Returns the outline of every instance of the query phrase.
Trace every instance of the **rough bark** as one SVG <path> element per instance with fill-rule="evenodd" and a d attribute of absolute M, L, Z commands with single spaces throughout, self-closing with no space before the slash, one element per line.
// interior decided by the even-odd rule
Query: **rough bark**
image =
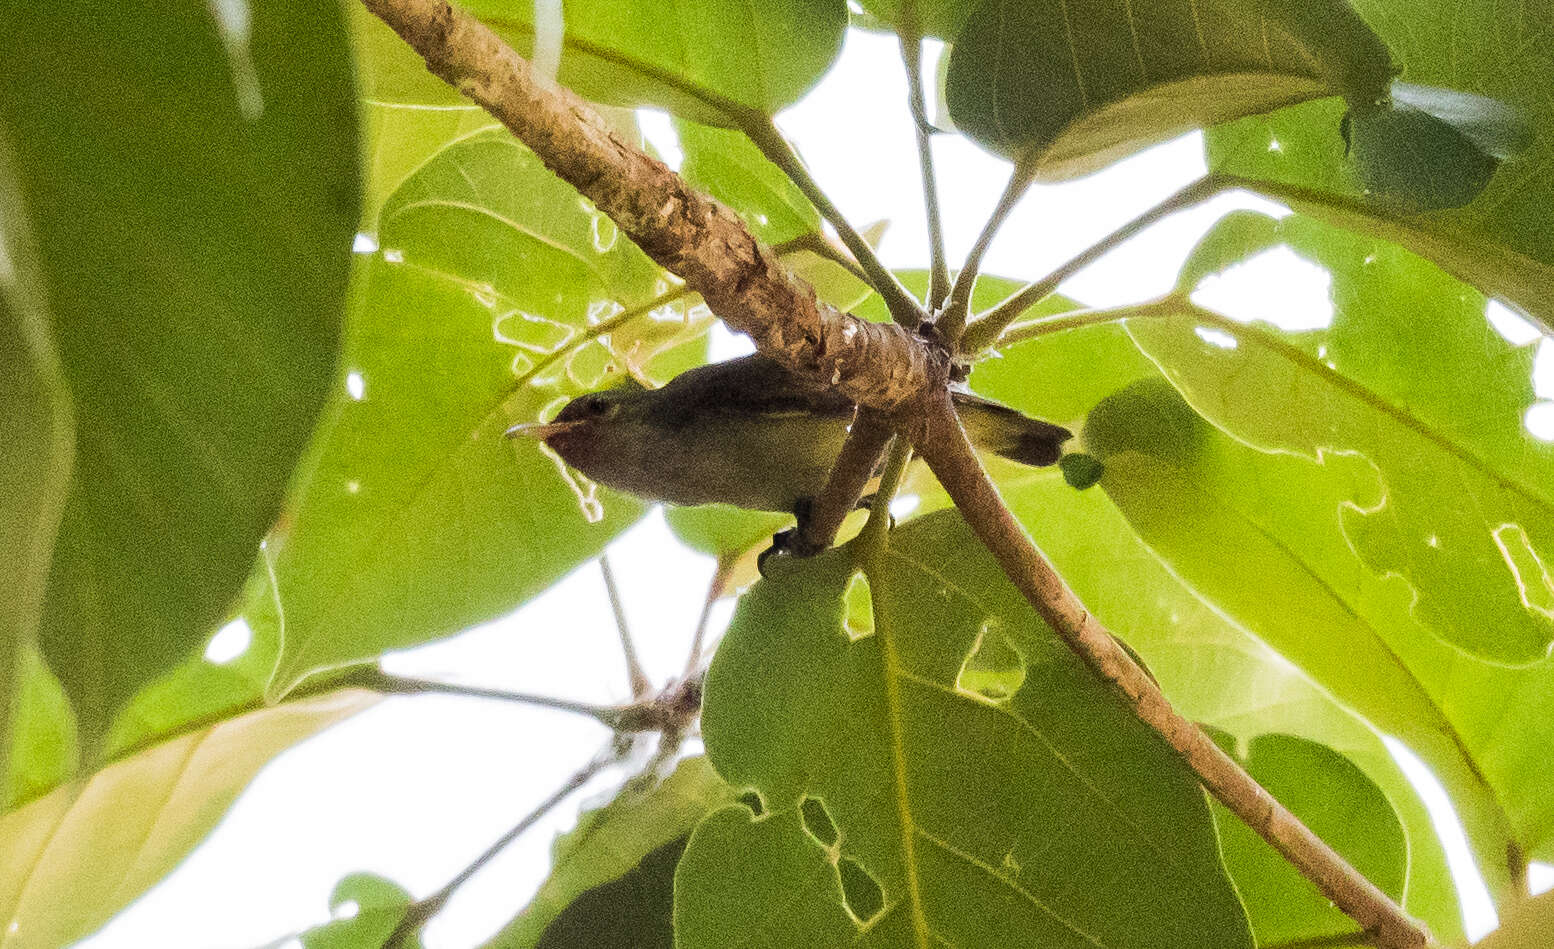
<path fill-rule="evenodd" d="M 425 59 L 431 71 L 487 110 L 535 152 L 552 171 L 588 198 L 655 261 L 685 281 L 727 325 L 752 337 L 759 350 L 789 368 L 831 384 L 862 405 L 888 411 L 909 399 L 937 374 L 931 367 L 941 355 L 899 326 L 863 321 L 818 300 L 812 287 L 789 272 L 770 249 L 759 242 L 733 211 L 692 189 L 668 167 L 632 146 L 611 131 L 593 108 L 570 91 L 538 82 L 524 59 L 476 19 L 442 0 L 364 0 L 366 7 L 382 19 Z"/>

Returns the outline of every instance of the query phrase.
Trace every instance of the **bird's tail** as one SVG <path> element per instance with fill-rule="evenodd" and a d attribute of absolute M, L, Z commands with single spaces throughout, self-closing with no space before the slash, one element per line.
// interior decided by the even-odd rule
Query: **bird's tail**
<path fill-rule="evenodd" d="M 1055 464 L 1063 454 L 1063 444 L 1073 436 L 1067 428 L 1043 420 L 1032 418 L 1010 407 L 962 392 L 955 392 L 954 399 L 958 414 L 974 445 L 980 449 L 1022 464 L 1039 467 Z"/>

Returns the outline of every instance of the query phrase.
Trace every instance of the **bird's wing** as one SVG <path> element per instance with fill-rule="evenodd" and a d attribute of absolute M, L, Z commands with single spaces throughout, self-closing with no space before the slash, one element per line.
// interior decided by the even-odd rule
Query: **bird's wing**
<path fill-rule="evenodd" d="M 776 417 L 806 414 L 818 417 L 851 417 L 855 407 L 853 402 L 837 392 L 818 386 L 790 372 L 772 360 L 757 354 L 699 367 L 680 374 L 663 387 L 664 399 L 654 400 L 661 413 L 659 421 L 670 426 L 683 426 L 694 419 L 714 415 L 749 417 Z"/>

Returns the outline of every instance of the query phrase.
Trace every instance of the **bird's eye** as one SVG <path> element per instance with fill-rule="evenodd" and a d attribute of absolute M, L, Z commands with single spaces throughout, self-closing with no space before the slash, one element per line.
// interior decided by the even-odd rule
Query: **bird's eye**
<path fill-rule="evenodd" d="M 586 414 L 591 417 L 604 418 L 613 414 L 618 407 L 614 402 L 598 396 L 585 397 L 584 406 Z"/>

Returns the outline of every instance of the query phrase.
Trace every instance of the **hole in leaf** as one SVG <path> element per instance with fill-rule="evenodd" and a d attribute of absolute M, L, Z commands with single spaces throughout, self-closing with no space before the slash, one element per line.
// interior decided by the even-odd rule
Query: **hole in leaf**
<path fill-rule="evenodd" d="M 739 794 L 735 799 L 741 804 L 747 807 L 755 817 L 761 817 L 765 812 L 765 806 L 758 792 L 751 789 Z"/>
<path fill-rule="evenodd" d="M 844 594 L 843 628 L 850 641 L 856 642 L 874 634 L 874 617 L 871 591 L 867 578 L 861 571 L 856 571 L 850 580 Z"/>
<path fill-rule="evenodd" d="M 1026 664 L 1024 658 L 1005 634 L 990 622 L 983 625 L 957 676 L 956 690 L 973 695 L 994 704 L 1006 703 L 1022 686 L 1026 676 Z"/>
<path fill-rule="evenodd" d="M 837 829 L 822 801 L 814 797 L 806 797 L 801 802 L 800 811 L 804 826 L 809 835 L 827 849 L 833 848 L 837 843 L 839 836 Z"/>
<path fill-rule="evenodd" d="M 252 630 L 244 617 L 238 617 L 220 628 L 207 644 L 204 654 L 206 661 L 216 665 L 223 665 L 239 658 L 247 651 L 252 640 Z"/>
<path fill-rule="evenodd" d="M 844 857 L 837 864 L 846 908 L 861 924 L 869 924 L 884 908 L 884 891 L 875 879 L 854 860 Z"/>

